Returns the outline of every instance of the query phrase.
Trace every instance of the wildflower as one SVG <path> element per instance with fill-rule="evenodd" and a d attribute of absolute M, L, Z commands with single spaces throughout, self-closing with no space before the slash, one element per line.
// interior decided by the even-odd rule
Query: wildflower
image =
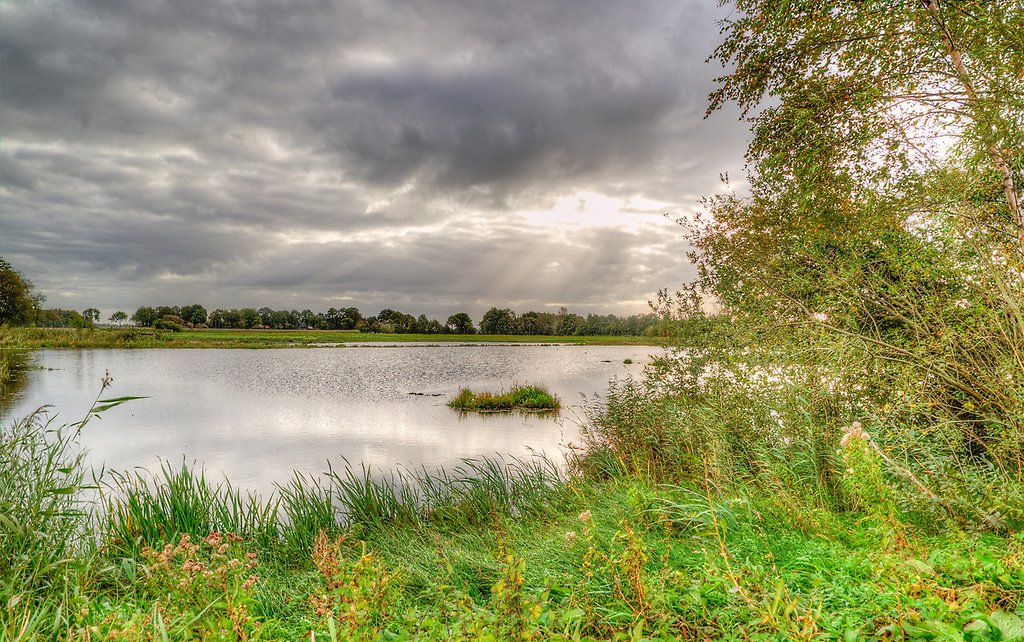
<path fill-rule="evenodd" d="M 588 509 L 579 514 L 578 518 L 580 522 L 585 523 L 589 522 L 591 520 L 592 512 Z"/>
<path fill-rule="evenodd" d="M 577 540 L 577 533 L 574 531 L 567 531 L 564 536 L 565 541 L 571 543 Z"/>
<path fill-rule="evenodd" d="M 858 439 L 869 440 L 870 436 L 867 432 L 863 430 L 861 422 L 855 420 L 847 430 L 843 436 L 840 443 L 841 447 L 845 447 L 853 440 Z"/>

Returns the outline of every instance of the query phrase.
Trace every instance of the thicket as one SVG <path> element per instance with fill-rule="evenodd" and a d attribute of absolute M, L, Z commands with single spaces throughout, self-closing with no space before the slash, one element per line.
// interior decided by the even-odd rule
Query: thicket
<path fill-rule="evenodd" d="M 974 528 L 1013 530 L 1024 521 L 1021 481 L 1024 474 L 1024 297 L 1024 225 L 1018 196 L 1024 164 L 1023 6 L 1019 3 L 815 3 L 785 10 L 771 2 L 740 1 L 715 57 L 732 68 L 712 97 L 712 109 L 734 100 L 752 120 L 754 137 L 748 152 L 747 191 L 708 199 L 707 212 L 688 229 L 701 278 L 669 305 L 682 315 L 700 315 L 696 302 L 711 297 L 719 302 L 730 323 L 694 338 L 694 347 L 666 363 L 657 379 L 664 411 L 686 400 L 685 435 L 711 424 L 693 418 L 718 416 L 722 430 L 706 437 L 658 436 L 683 456 L 704 461 L 711 473 L 762 487 L 801 506 L 848 508 L 861 502 L 845 486 L 840 441 L 853 424 L 893 488 L 892 502 L 900 511 Z"/>

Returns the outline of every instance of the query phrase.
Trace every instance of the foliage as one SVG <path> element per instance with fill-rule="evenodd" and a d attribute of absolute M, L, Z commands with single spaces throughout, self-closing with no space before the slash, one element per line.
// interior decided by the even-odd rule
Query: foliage
<path fill-rule="evenodd" d="M 454 409 L 465 411 L 490 412 L 503 412 L 515 410 L 526 411 L 555 411 L 560 409 L 560 402 L 558 398 L 542 386 L 525 385 L 513 385 L 509 391 L 498 393 L 482 392 L 476 393 L 466 388 L 460 389 L 459 393 L 448 402 L 448 406 Z"/>
<path fill-rule="evenodd" d="M 19 272 L 14 269 L 7 261 L 0 257 L 0 325 L 24 325 L 32 322 L 39 310 L 44 297 L 34 292 L 34 285 Z"/>
<path fill-rule="evenodd" d="M 661 404 L 682 404 L 687 415 L 716 407 L 739 440 L 717 430 L 707 442 L 716 479 L 783 487 L 782 497 L 797 494 L 791 478 L 809 482 L 820 505 L 838 509 L 873 504 L 883 513 L 908 510 L 982 528 L 1009 528 L 1021 520 L 1019 483 L 1024 475 L 1024 379 L 1020 356 L 1024 343 L 1021 289 L 1022 223 L 1017 193 L 1021 179 L 1024 101 L 1019 82 L 1023 6 L 1018 2 L 819 3 L 799 4 L 739 0 L 723 28 L 725 40 L 714 56 L 730 69 L 712 96 L 711 111 L 733 100 L 752 118 L 754 135 L 747 153 L 749 194 L 729 193 L 707 200 L 708 211 L 689 230 L 700 278 L 690 291 L 661 307 L 692 318 L 702 318 L 702 299 L 715 298 L 729 322 L 696 336 L 688 351 L 665 361 L 649 391 Z M 891 495 L 858 496 L 831 471 L 847 468 L 833 456 L 845 429 L 858 420 L 869 426 L 877 468 L 868 460 L 856 462 L 869 477 L 896 479 Z"/>
<path fill-rule="evenodd" d="M 111 323 L 115 323 L 119 325 L 123 325 L 129 318 L 126 312 L 118 310 L 111 314 L 108 320 Z"/>

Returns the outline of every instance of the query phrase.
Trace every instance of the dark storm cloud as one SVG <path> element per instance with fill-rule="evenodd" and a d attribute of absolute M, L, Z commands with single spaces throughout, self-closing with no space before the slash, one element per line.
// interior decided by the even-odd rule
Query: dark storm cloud
<path fill-rule="evenodd" d="M 0 253 L 31 277 L 54 305 L 132 308 L 142 304 L 198 299 L 211 306 L 268 305 L 322 309 L 333 301 L 437 311 L 512 303 L 525 307 L 568 304 L 595 310 L 636 310 L 655 291 L 688 278 L 679 231 L 656 222 L 589 225 L 572 231 L 526 223 L 516 212 L 551 208 L 560 197 L 582 191 L 661 202 L 676 216 L 693 210 L 697 197 L 715 190 L 717 173 L 739 167 L 745 133 L 729 114 L 701 121 L 714 68 L 703 63 L 717 40 L 717 1 L 578 2 L 373 2 L 302 0 L 263 2 L 58 0 L 6 3 L 0 29 L 0 108 L 5 138 L 0 157 Z"/>

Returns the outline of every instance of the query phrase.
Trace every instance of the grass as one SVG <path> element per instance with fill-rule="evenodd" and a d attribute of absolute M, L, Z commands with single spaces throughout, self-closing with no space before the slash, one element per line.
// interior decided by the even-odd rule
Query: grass
<path fill-rule="evenodd" d="M 74 436 L 86 425 L 56 426 L 36 414 L 5 428 L 0 446 L 0 618 L 0 639 L 233 640 L 278 639 L 549 639 L 554 640 L 801 639 L 1010 640 L 1024 624 L 1018 606 L 1024 597 L 1024 541 L 1015 530 L 961 529 L 953 519 L 922 519 L 901 491 L 905 480 L 880 468 L 866 435 L 828 446 L 847 502 L 830 501 L 795 441 L 778 453 L 759 445 L 743 427 L 760 421 L 756 409 L 740 400 L 668 397 L 626 383 L 613 388 L 587 429 L 587 446 L 564 467 L 545 458 L 467 460 L 454 469 L 377 471 L 344 465 L 319 476 L 294 475 L 267 498 L 245 495 L 226 481 L 212 483 L 201 470 L 166 464 L 154 475 L 101 475 L 99 506 L 84 501 L 89 483 Z M 99 401 L 89 417 L 111 405 Z"/>
<path fill-rule="evenodd" d="M 588 336 L 569 336 L 418 334 L 372 334 L 353 331 L 305 330 L 239 330 L 209 329 L 174 332 L 132 327 L 124 328 L 71 329 L 57 328 L 5 328 L 0 328 L 0 349 L 81 348 L 283 348 L 331 346 L 339 344 L 424 342 L 430 344 L 465 343 L 528 343 L 590 345 L 663 345 L 665 340 L 655 337 Z"/>
<path fill-rule="evenodd" d="M 552 412 L 560 409 L 560 400 L 544 387 L 529 385 L 515 385 L 509 391 L 498 393 L 482 392 L 476 393 L 466 388 L 460 389 L 459 393 L 448 402 L 449 407 L 462 411 L 489 412 L 508 412 L 514 410 L 532 412 Z"/>

